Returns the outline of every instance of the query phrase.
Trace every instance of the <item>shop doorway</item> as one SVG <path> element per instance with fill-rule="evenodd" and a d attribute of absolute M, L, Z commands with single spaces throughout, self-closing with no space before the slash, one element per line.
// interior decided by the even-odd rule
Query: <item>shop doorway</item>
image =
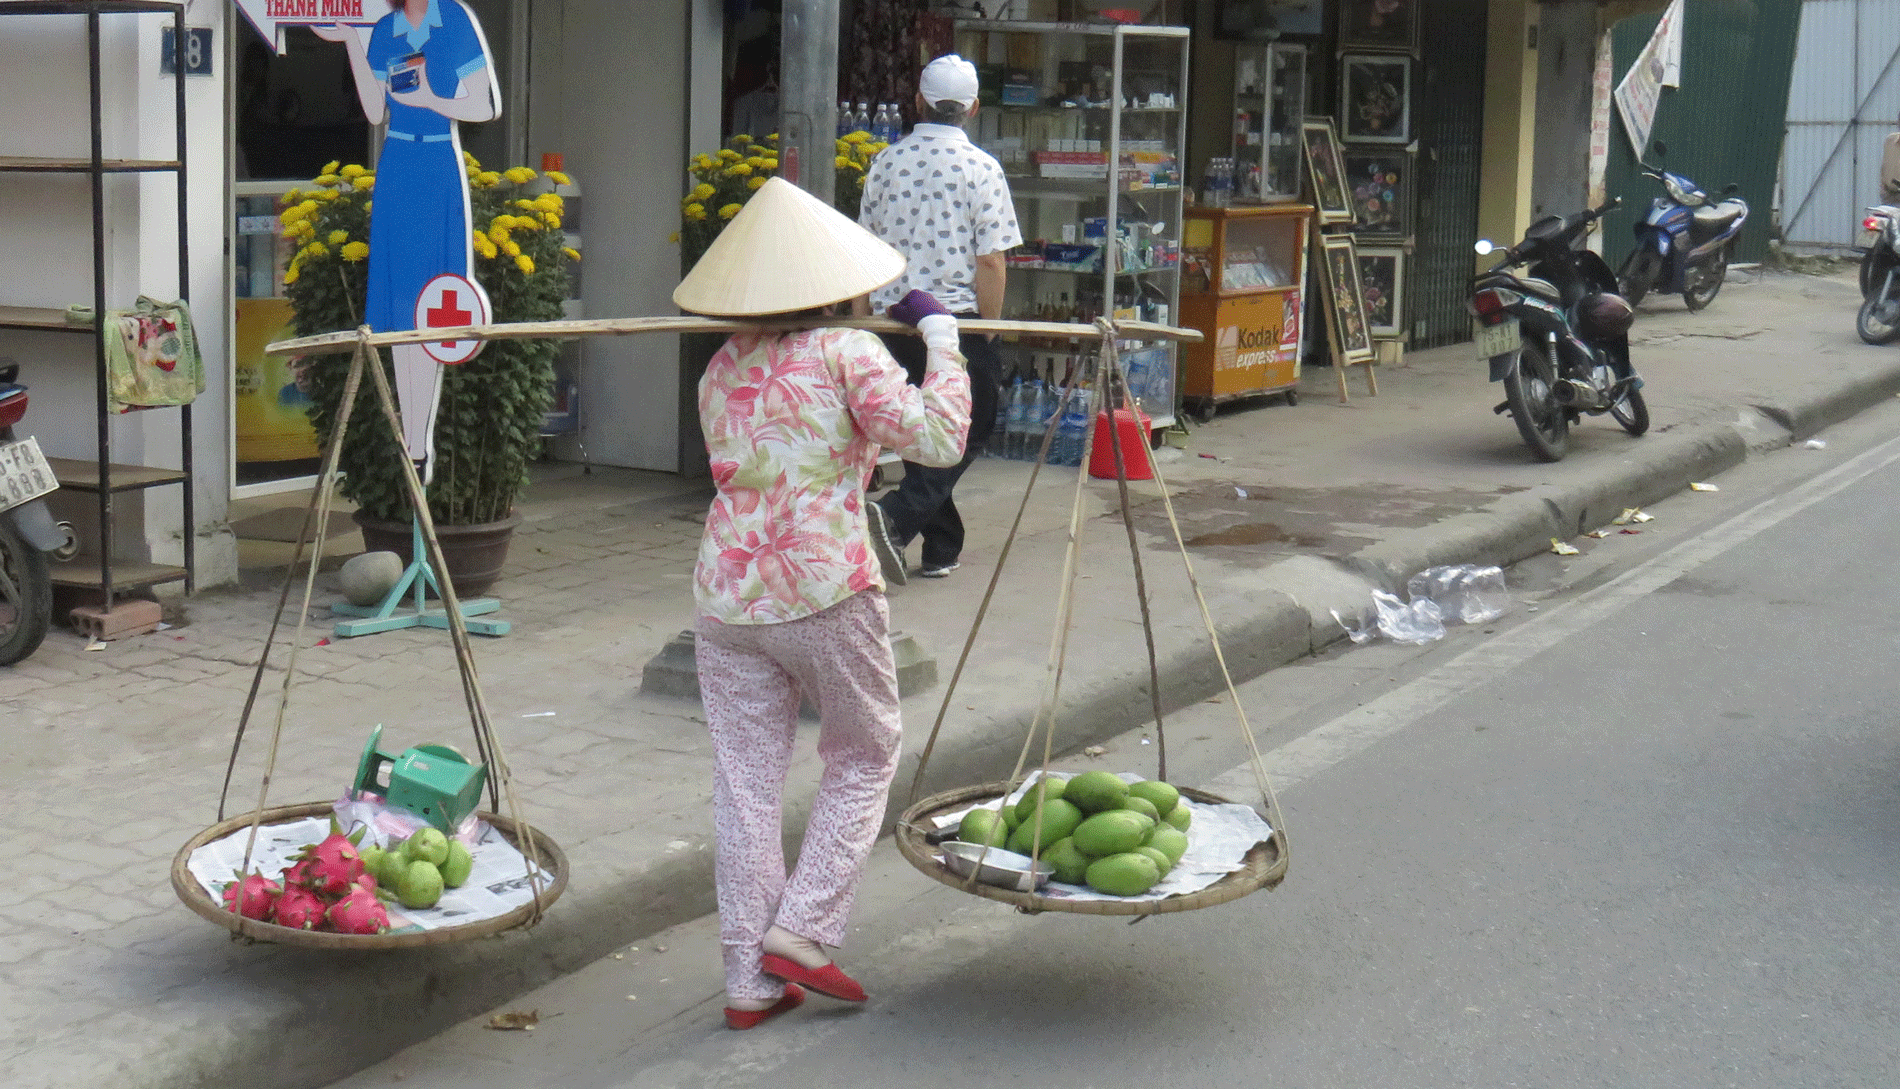
<path fill-rule="evenodd" d="M 267 343 L 291 336 L 292 312 L 284 291 L 283 275 L 294 250 L 278 233 L 285 195 L 319 175 L 329 162 L 374 164 L 377 134 L 362 113 L 343 48 L 297 28 L 289 32 L 282 55 L 239 20 L 230 37 L 231 198 L 227 219 L 230 241 L 231 432 L 229 439 L 233 498 L 262 495 L 309 487 L 319 469 L 317 439 L 305 415 L 306 399 L 293 361 L 262 354 Z M 504 107 L 499 121 L 463 128 L 463 148 L 486 164 L 516 165 L 524 160 L 527 135 L 526 39 L 531 0 L 464 0 L 483 25 Z"/>

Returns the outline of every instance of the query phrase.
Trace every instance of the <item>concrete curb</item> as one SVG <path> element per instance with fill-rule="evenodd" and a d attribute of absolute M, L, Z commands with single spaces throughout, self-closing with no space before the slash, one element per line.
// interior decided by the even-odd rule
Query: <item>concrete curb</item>
<path fill-rule="evenodd" d="M 214 1033 L 166 1042 L 120 1067 L 114 1083 L 125 1086 L 252 1086 L 260 1069 L 295 1072 L 276 1079 L 287 1089 L 325 1085 L 637 940 L 714 910 L 710 831 L 679 835 L 658 856 L 630 830 L 620 844 L 597 841 L 570 855 L 580 878 L 539 928 L 457 947 L 347 961 L 297 950 L 275 950 L 271 964 L 283 986 L 231 1015 Z M 1345 636 L 1329 610 L 1363 612 L 1373 588 L 1398 590 L 1412 573 L 1435 564 L 1465 562 L 1509 564 L 1549 549 L 1550 538 L 1572 536 L 1606 523 L 1625 507 L 1646 505 L 1740 464 L 1752 454 L 1780 448 L 1900 393 L 1900 361 L 1893 366 L 1796 404 L 1754 406 L 1759 416 L 1647 437 L 1622 456 L 1602 455 L 1582 481 L 1509 494 L 1486 509 L 1400 533 L 1337 561 L 1300 556 L 1203 585 L 1236 684 L 1315 652 Z M 1109 738 L 1150 719 L 1149 674 L 1138 644 L 1133 666 L 1110 654 L 1072 664 L 1057 749 L 1064 752 Z M 1035 706 L 999 707 L 939 739 L 922 793 L 1005 777 L 1014 766 Z M 1171 713 L 1225 689 L 1218 667 L 1206 653 L 1198 610 L 1188 601 L 1157 611 L 1163 708 Z M 888 819 L 907 807 L 913 770 L 938 697 L 930 694 L 930 715 L 911 710 L 912 746 L 894 784 Z M 39 1072 L 31 1084 L 62 1085 L 53 1056 L 27 1056 L 14 1069 Z M 803 794 L 787 798 L 787 827 L 801 828 L 811 799 Z M 957 648 L 944 648 L 947 678 Z"/>

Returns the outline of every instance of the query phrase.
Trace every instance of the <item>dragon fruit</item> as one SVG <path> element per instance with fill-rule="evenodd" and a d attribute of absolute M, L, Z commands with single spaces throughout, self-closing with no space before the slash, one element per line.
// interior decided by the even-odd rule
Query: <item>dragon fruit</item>
<path fill-rule="evenodd" d="M 309 888 L 299 885 L 293 885 L 286 889 L 277 901 L 273 921 L 282 926 L 303 930 L 314 930 L 324 919 L 327 907 L 326 902 Z"/>
<path fill-rule="evenodd" d="M 308 886 L 311 861 L 306 859 L 297 861 L 283 870 L 282 875 L 284 886 Z"/>
<path fill-rule="evenodd" d="M 389 926 L 387 910 L 371 890 L 357 885 L 350 892 L 330 906 L 327 916 L 329 927 L 341 933 L 352 934 L 377 934 L 387 930 Z"/>
<path fill-rule="evenodd" d="M 223 889 L 222 896 L 226 909 L 250 919 L 265 921 L 271 918 L 273 909 L 283 889 L 279 883 L 265 877 L 260 871 L 231 882 Z"/>
<path fill-rule="evenodd" d="M 335 833 L 304 852 L 303 858 L 310 863 L 307 870 L 307 885 L 322 896 L 335 897 L 347 892 L 364 872 L 364 864 L 356 847 L 349 838 L 340 833 Z"/>

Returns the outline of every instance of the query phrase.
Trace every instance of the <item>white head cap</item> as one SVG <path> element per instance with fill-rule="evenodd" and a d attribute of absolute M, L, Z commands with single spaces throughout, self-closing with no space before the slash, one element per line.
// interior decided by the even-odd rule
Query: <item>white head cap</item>
<path fill-rule="evenodd" d="M 953 101 L 967 107 L 976 101 L 980 89 L 975 65 L 955 54 L 948 54 L 934 60 L 923 69 L 918 90 L 926 102 L 933 105 L 942 101 Z"/>

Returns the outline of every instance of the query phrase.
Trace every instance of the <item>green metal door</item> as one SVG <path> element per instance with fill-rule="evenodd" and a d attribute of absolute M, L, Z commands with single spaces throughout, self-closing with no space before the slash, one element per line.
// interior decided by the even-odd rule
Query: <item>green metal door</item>
<path fill-rule="evenodd" d="M 1689 177 L 1713 195 L 1733 181 L 1751 209 L 1734 254 L 1737 261 L 1760 261 L 1766 254 L 1801 7 L 1801 0 L 1700 0 L 1685 4 L 1680 87 L 1663 89 L 1650 139 L 1667 143 L 1666 167 Z M 1619 117 L 1612 121 L 1605 190 L 1625 203 L 1605 217 L 1604 249 L 1611 266 L 1618 268 L 1633 246 L 1632 229 L 1661 190 L 1658 184 L 1641 176 L 1629 139 Z M 1612 32 L 1615 77 L 1620 80 L 1645 46 L 1661 15 L 1634 16 L 1617 23 Z"/>
<path fill-rule="evenodd" d="M 1422 8 L 1422 86 L 1416 96 L 1419 145 L 1416 245 L 1407 278 L 1413 349 L 1421 349 L 1470 340 L 1472 323 L 1466 308 L 1473 259 L 1471 247 L 1477 236 L 1478 196 L 1481 152 L 1487 13 L 1487 0 L 1437 0 Z"/>

